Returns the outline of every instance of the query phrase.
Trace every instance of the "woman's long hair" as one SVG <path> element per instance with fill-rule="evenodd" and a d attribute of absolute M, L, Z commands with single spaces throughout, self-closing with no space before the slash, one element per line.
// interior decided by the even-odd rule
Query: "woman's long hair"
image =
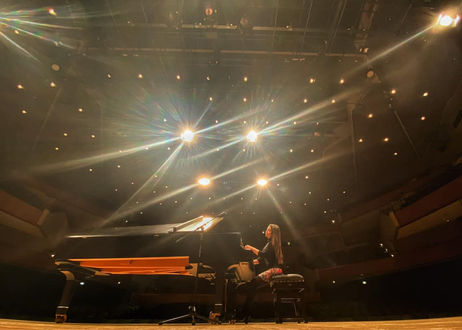
<path fill-rule="evenodd" d="M 279 265 L 283 265 L 283 256 L 281 244 L 281 233 L 280 228 L 278 225 L 274 224 L 269 224 L 269 225 L 271 229 L 271 235 L 270 239 L 274 249 L 276 258 Z"/>

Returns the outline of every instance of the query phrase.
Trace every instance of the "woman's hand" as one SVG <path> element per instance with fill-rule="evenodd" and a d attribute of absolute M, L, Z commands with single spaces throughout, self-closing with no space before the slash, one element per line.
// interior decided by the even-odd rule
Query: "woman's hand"
<path fill-rule="evenodd" d="M 258 265 L 259 264 L 259 260 L 257 259 L 253 259 L 253 263 L 254 265 Z"/>
<path fill-rule="evenodd" d="M 259 253 L 259 250 L 256 248 L 250 245 L 245 245 L 244 248 L 246 250 L 252 251 L 257 257 Z"/>

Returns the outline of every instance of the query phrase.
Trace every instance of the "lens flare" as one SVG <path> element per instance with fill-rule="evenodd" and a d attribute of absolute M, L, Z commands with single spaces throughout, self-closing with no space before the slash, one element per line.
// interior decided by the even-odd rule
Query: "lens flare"
<path fill-rule="evenodd" d="M 262 178 L 260 178 L 257 182 L 258 185 L 262 187 L 266 186 L 268 182 L 266 179 Z"/>
<path fill-rule="evenodd" d="M 194 137 L 194 132 L 188 129 L 186 129 L 181 135 L 182 140 L 186 142 L 192 142 Z"/>
<path fill-rule="evenodd" d="M 198 182 L 200 185 L 205 186 L 209 185 L 211 180 L 207 177 L 203 177 L 199 178 Z"/>
<path fill-rule="evenodd" d="M 253 130 L 251 130 L 247 135 L 247 137 L 246 135 L 248 141 L 253 143 L 256 142 L 258 134 Z"/>

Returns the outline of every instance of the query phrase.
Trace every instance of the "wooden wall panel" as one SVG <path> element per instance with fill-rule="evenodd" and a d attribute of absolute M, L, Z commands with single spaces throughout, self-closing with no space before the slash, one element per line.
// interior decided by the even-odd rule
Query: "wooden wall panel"
<path fill-rule="evenodd" d="M 422 198 L 416 202 L 400 210 L 395 213 L 399 223 L 402 226 L 406 225 L 416 220 L 457 200 L 462 198 L 462 176 L 455 180 L 441 187 L 430 194 Z"/>
<path fill-rule="evenodd" d="M 36 225 L 40 218 L 42 213 L 40 209 L 36 208 L 13 196 L 2 190 L 0 190 L 0 210 L 8 214 L 32 224 Z"/>

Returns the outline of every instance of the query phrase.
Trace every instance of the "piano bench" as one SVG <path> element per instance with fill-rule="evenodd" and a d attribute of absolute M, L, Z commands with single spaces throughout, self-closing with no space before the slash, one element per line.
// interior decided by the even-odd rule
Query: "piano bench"
<path fill-rule="evenodd" d="M 284 274 L 280 275 L 274 275 L 270 280 L 270 285 L 273 295 L 273 301 L 275 309 L 275 319 L 276 323 L 282 323 L 283 320 L 288 321 L 295 321 L 299 322 L 304 321 L 305 307 L 304 294 L 305 288 L 304 277 L 299 274 Z M 284 303 L 291 303 L 294 308 L 295 318 L 282 318 L 281 314 L 282 304 Z M 300 309 L 302 309 L 302 316 L 300 313 Z"/>

